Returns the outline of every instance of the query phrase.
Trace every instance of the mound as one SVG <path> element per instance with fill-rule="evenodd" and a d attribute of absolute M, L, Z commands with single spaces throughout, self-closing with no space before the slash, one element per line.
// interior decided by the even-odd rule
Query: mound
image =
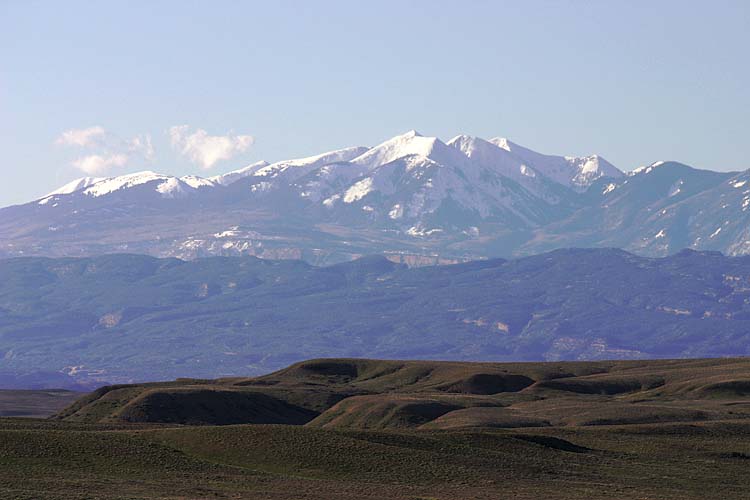
<path fill-rule="evenodd" d="M 55 418 L 71 421 L 82 422 L 99 422 L 106 419 L 115 412 L 143 392 L 149 386 L 145 385 L 117 385 L 102 387 L 91 393 L 84 396 L 69 406 L 58 413 Z"/>
<path fill-rule="evenodd" d="M 114 414 L 109 418 L 130 422 L 172 423 L 198 425 L 257 424 L 279 424 L 302 425 L 316 417 L 317 413 L 291 404 L 263 393 L 247 391 L 206 389 L 191 390 L 187 389 L 164 390 L 152 389 L 140 395 Z"/>
<path fill-rule="evenodd" d="M 182 386 L 171 384 L 148 384 L 104 387 L 86 396 L 58 414 L 57 419 L 81 422 L 140 422 L 215 425 L 247 423 L 272 423 L 301 425 L 316 417 L 318 412 L 261 392 L 221 386 Z"/>

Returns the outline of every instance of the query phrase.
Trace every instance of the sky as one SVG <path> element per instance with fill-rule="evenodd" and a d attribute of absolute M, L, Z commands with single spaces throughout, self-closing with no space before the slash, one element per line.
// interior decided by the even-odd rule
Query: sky
<path fill-rule="evenodd" d="M 109 176 L 144 170 L 173 174 L 217 175 L 263 159 L 270 161 L 302 157 L 353 145 L 371 146 L 411 129 L 446 140 L 461 133 L 487 138 L 502 136 L 543 153 L 574 155 L 599 153 L 624 171 L 659 160 L 676 160 L 697 167 L 724 171 L 750 169 L 750 55 L 750 2 L 744 1 L 442 1 L 158 1 L 66 1 L 0 0 L 0 207 L 29 201 L 84 175 Z"/>

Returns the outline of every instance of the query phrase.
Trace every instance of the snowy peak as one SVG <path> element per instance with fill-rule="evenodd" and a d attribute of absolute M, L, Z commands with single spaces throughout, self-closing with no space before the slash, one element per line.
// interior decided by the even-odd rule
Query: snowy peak
<path fill-rule="evenodd" d="M 88 177 L 82 177 L 84 178 L 77 179 L 61 187 L 45 196 L 45 198 L 56 195 L 60 195 L 71 194 L 81 190 L 89 187 L 105 179 L 104 178 Z"/>
<path fill-rule="evenodd" d="M 84 194 L 94 197 L 100 197 L 124 189 L 131 188 L 156 181 L 162 181 L 157 189 L 162 189 L 159 192 L 178 189 L 180 181 L 173 177 L 156 173 L 152 171 L 145 171 L 101 180 L 83 191 Z"/>
<path fill-rule="evenodd" d="M 215 185 L 212 181 L 195 176 L 187 176 L 180 178 L 148 171 L 144 171 L 116 177 L 106 178 L 81 178 L 62 187 L 38 201 L 39 205 L 45 205 L 57 197 L 80 194 L 94 198 L 102 197 L 120 191 L 154 183 L 154 190 L 164 198 L 172 198 L 200 188 Z"/>
<path fill-rule="evenodd" d="M 564 157 L 575 173 L 571 181 L 573 186 L 585 189 L 598 179 L 603 177 L 620 178 L 625 174 L 599 155 L 594 155 L 585 157 Z"/>
<path fill-rule="evenodd" d="M 508 177 L 523 184 L 529 179 L 537 178 L 537 174 L 532 166 L 526 164 L 507 150 L 493 143 L 480 138 L 464 135 L 460 135 L 448 141 L 448 145 L 457 149 L 481 167 L 498 175 Z"/>
<path fill-rule="evenodd" d="M 252 175 L 258 177 L 274 178 L 281 176 L 288 181 L 294 180 L 305 175 L 314 169 L 335 163 L 340 163 L 350 161 L 366 152 L 369 149 L 365 147 L 350 147 L 348 148 L 340 149 L 309 157 L 273 163 L 254 171 Z"/>
<path fill-rule="evenodd" d="M 556 203 L 560 196 L 558 184 L 577 192 L 583 191 L 600 177 L 619 177 L 624 174 L 600 156 L 568 157 L 541 154 L 502 138 L 488 140 L 461 134 L 445 143 L 436 137 L 424 136 L 414 129 L 386 140 L 374 147 L 349 147 L 307 157 L 270 163 L 262 161 L 225 174 L 206 178 L 193 175 L 178 177 L 148 171 L 108 178 L 82 178 L 65 185 L 38 202 L 43 205 L 55 197 L 73 195 L 97 198 L 145 185 L 162 198 L 175 198 L 223 188 L 244 179 L 250 184 L 249 193 L 266 193 L 280 189 L 298 191 L 301 197 L 315 203 L 333 199 L 352 199 L 353 194 L 347 196 L 348 189 L 367 178 L 372 178 L 368 192 L 375 190 L 393 193 L 419 185 L 426 192 L 441 192 L 455 200 L 460 194 L 464 202 L 480 191 L 505 207 L 512 206 L 507 189 L 518 189 L 504 181 L 509 179 L 523 187 L 524 193 L 517 194 L 526 200 L 518 203 Z M 393 177 L 393 166 L 398 159 L 405 167 L 409 177 Z M 363 183 L 355 192 L 360 194 Z M 485 206 L 481 212 L 490 213 Z"/>
<path fill-rule="evenodd" d="M 245 177 L 251 176 L 257 171 L 269 165 L 268 161 L 262 160 L 240 169 L 224 174 L 212 177 L 208 180 L 215 184 L 226 186 L 231 184 Z"/>
<path fill-rule="evenodd" d="M 525 149 L 513 143 L 506 138 L 497 137 L 492 139 L 488 141 L 494 144 L 500 148 L 510 152 L 517 148 Z"/>
<path fill-rule="evenodd" d="M 573 156 L 560 156 L 541 154 L 512 142 L 505 138 L 494 138 L 489 141 L 502 149 L 507 151 L 525 163 L 531 166 L 542 175 L 558 183 L 580 192 L 586 190 L 595 180 L 604 177 L 620 178 L 625 174 L 602 157 L 595 155 L 581 157 Z"/>
<path fill-rule="evenodd" d="M 417 156 L 429 159 L 437 163 L 448 165 L 454 164 L 460 166 L 467 162 L 464 156 L 435 137 L 426 137 L 413 130 L 388 140 L 374 147 L 360 156 L 352 160 L 353 164 L 363 167 L 368 170 L 374 169 L 397 160 L 410 156 Z"/>
<path fill-rule="evenodd" d="M 186 184 L 194 189 L 199 189 L 205 187 L 211 187 L 215 186 L 215 182 L 212 180 L 193 175 L 188 175 L 179 178 L 179 180 Z"/>

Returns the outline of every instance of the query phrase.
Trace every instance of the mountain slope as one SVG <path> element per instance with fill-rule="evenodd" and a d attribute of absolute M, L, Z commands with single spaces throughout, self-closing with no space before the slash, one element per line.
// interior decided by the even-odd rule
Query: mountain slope
<path fill-rule="evenodd" d="M 731 187 L 735 174 L 699 170 L 674 162 L 660 162 L 647 168 L 639 170 L 619 181 L 605 180 L 595 183 L 587 194 L 589 204 L 575 213 L 538 231 L 533 239 L 524 246 L 523 251 L 534 253 L 568 245 L 606 247 L 616 247 L 646 255 L 666 255 L 687 248 L 706 250 L 720 250 L 735 254 L 727 245 L 721 245 L 710 236 L 716 229 L 715 224 L 723 225 L 725 216 L 736 221 L 742 226 L 741 200 L 735 201 L 735 210 L 726 215 L 727 211 L 715 206 L 711 200 L 720 200 L 719 205 L 724 205 L 725 191 L 742 196 L 741 191 Z"/>
<path fill-rule="evenodd" d="M 603 177 L 619 178 L 623 176 L 622 172 L 609 162 L 597 155 L 582 157 L 568 156 L 564 157 L 541 154 L 514 143 L 504 138 L 494 138 L 490 142 L 505 150 L 522 161 L 530 164 L 543 175 L 561 184 L 583 192 L 596 180 Z"/>
<path fill-rule="evenodd" d="M 497 260 L 411 269 L 376 256 L 327 267 L 314 267 L 300 261 L 274 261 L 251 258 L 215 258 L 184 261 L 133 255 L 116 255 L 78 259 L 23 258 L 0 261 L 0 382 L 7 385 L 16 380 L 37 380 L 49 376 L 68 378 L 71 384 L 171 378 L 179 376 L 206 377 L 266 372 L 302 358 L 332 356 L 474 360 L 556 360 L 747 355 L 750 338 L 750 267 L 748 259 L 688 251 L 663 259 L 645 259 L 616 249 L 564 250 L 511 261 Z"/>

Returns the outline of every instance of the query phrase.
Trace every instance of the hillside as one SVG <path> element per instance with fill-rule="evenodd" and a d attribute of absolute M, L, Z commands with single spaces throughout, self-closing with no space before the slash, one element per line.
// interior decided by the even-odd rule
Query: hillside
<path fill-rule="evenodd" d="M 627 359 L 748 355 L 750 310 L 750 267 L 746 258 L 729 258 L 717 253 L 685 252 L 663 259 L 642 258 L 617 250 L 579 250 L 571 249 L 515 260 L 488 260 L 455 265 L 410 269 L 377 256 L 327 267 L 314 267 L 299 261 L 272 261 L 253 258 L 212 258 L 184 261 L 133 255 L 115 255 L 76 259 L 23 258 L 0 261 L 0 382 L 5 387 L 29 388 L 66 387 L 78 389 L 110 383 L 190 377 L 215 377 L 266 373 L 305 358 L 327 356 L 504 361 Z"/>
<path fill-rule="evenodd" d="M 307 360 L 263 377 L 208 380 L 185 379 L 172 382 L 102 387 L 57 414 L 58 419 L 71 422 L 100 423 L 147 423 L 213 425 L 240 424 L 291 424 L 322 428 L 373 430 L 503 428 L 632 424 L 750 418 L 750 408 L 746 407 L 750 392 L 750 359 L 738 359 L 529 363 L 476 363 L 347 359 Z"/>

